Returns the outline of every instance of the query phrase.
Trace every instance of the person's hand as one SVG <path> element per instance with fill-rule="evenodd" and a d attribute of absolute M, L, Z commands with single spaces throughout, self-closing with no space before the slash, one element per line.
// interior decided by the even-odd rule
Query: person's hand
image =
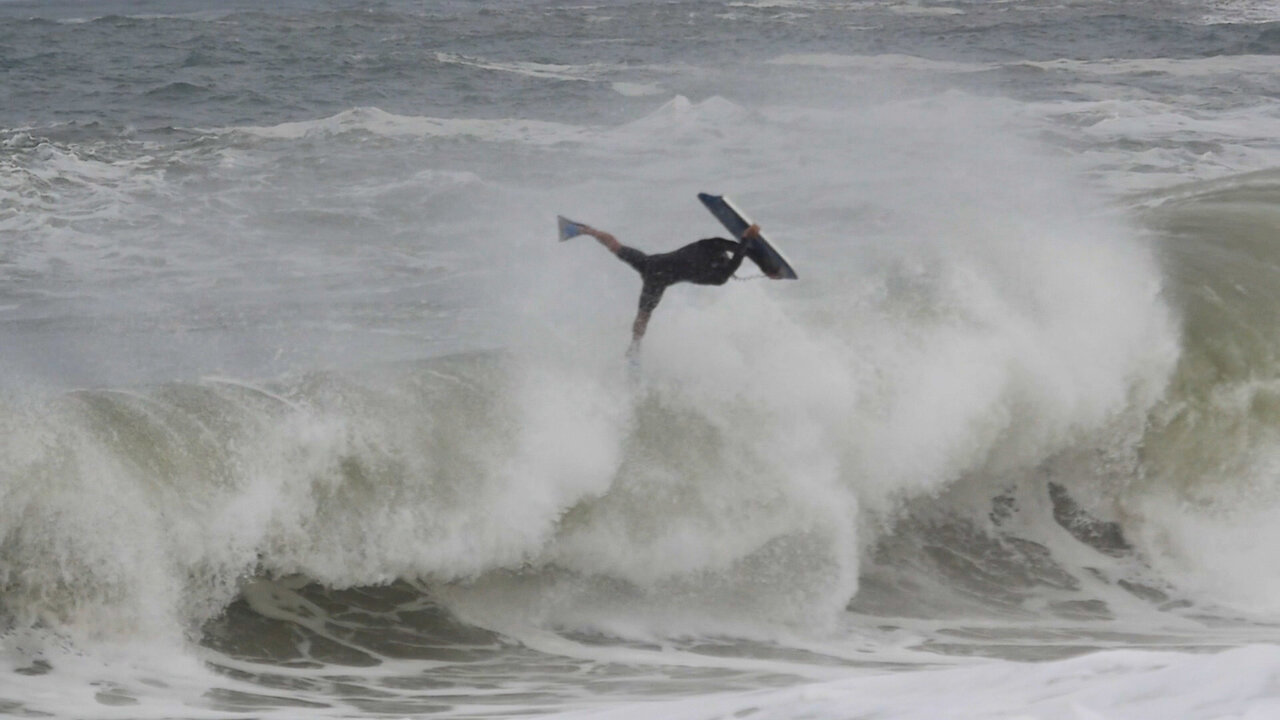
<path fill-rule="evenodd" d="M 760 226 L 754 223 L 742 232 L 740 239 L 746 240 L 747 239 L 758 239 L 760 235 Z"/>

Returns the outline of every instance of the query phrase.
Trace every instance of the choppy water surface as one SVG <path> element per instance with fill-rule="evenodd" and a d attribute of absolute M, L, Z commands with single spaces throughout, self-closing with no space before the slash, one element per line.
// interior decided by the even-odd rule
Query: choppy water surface
<path fill-rule="evenodd" d="M 0 2 L 0 713 L 21 717 L 580 716 L 603 717 L 1169 718 L 1265 717 L 1280 711 L 1274 469 L 1280 461 L 1277 310 L 1280 173 L 1280 14 L 1266 3 L 692 2 L 345 4 Z M 693 197 L 700 190 L 732 194 L 786 250 L 802 280 L 672 288 L 653 318 L 638 375 L 622 359 L 639 288 L 633 273 L 586 238 L 555 243 L 554 216 L 563 212 L 652 252 L 721 232 Z"/>

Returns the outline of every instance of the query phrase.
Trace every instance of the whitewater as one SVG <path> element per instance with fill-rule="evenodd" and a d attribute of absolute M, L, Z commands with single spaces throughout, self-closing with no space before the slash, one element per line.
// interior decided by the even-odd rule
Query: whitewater
<path fill-rule="evenodd" d="M 0 716 L 69 718 L 554 717 L 568 718 L 1257 719 L 1280 716 L 1280 139 L 1280 13 L 1268 2 L 833 1 L 360 2 L 0 1 Z M 651 253 L 724 232 L 695 199 L 698 191 L 730 194 L 787 254 L 801 279 L 770 282 L 747 265 L 724 287 L 672 286 L 653 316 L 637 372 L 624 358 L 640 288 L 635 273 L 588 238 L 556 242 L 556 214 L 577 218 Z"/>

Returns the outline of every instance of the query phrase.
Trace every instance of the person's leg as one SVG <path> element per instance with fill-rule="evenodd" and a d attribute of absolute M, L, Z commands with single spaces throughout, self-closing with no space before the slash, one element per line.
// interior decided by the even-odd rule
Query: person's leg
<path fill-rule="evenodd" d="M 748 257 L 765 273 L 767 277 L 774 279 L 780 279 L 780 272 L 776 269 L 771 272 L 767 271 L 762 264 L 760 258 L 760 229 L 757 224 L 753 224 L 744 231 L 740 239 L 741 244 Z M 756 251 L 754 254 L 750 251 Z"/>
<path fill-rule="evenodd" d="M 595 238 L 604 246 L 643 276 L 646 272 L 646 264 L 648 256 L 640 250 L 621 244 L 612 234 L 585 226 L 581 226 L 582 232 Z"/>
<path fill-rule="evenodd" d="M 613 235 L 584 225 L 580 227 L 583 233 L 595 238 L 603 245 L 616 255 L 623 246 Z"/>
<path fill-rule="evenodd" d="M 634 358 L 637 356 L 643 336 L 646 330 L 651 312 L 641 309 L 638 312 L 633 324 L 632 333 L 633 331 L 632 339 L 627 351 L 627 357 Z"/>
<path fill-rule="evenodd" d="M 652 312 L 659 302 L 666 286 L 646 281 L 643 287 L 639 304 L 639 309 L 632 328 L 633 336 L 628 351 L 628 356 L 634 356 L 638 351 Z"/>
<path fill-rule="evenodd" d="M 616 256 L 630 266 L 644 277 L 648 274 L 648 255 L 634 248 L 624 245 L 620 245 L 617 251 L 615 251 Z"/>

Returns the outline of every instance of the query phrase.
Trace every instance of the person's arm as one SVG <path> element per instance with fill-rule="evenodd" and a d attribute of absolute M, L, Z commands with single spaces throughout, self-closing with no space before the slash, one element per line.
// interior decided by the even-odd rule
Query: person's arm
<path fill-rule="evenodd" d="M 738 243 L 723 239 L 717 239 L 717 243 L 731 254 L 727 261 L 722 263 L 718 269 L 718 277 L 710 280 L 707 284 L 723 285 L 735 274 L 746 256 L 751 240 L 760 238 L 760 227 L 756 224 L 752 224 L 742 232 Z"/>
<path fill-rule="evenodd" d="M 760 238 L 760 229 L 759 225 L 754 223 L 747 227 L 742 233 L 737 244 L 733 251 L 733 256 L 731 260 L 734 265 L 734 271 L 736 271 L 737 266 L 749 246 L 749 241 Z"/>

